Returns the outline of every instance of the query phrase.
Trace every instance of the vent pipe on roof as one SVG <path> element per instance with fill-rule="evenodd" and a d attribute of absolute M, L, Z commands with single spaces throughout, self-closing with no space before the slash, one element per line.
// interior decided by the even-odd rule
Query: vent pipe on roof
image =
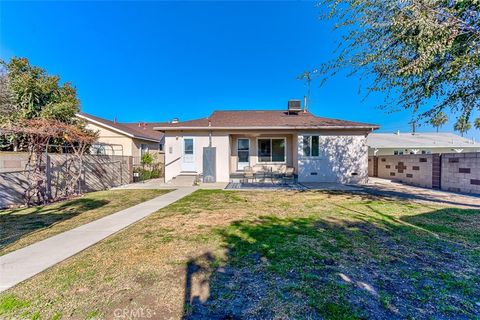
<path fill-rule="evenodd" d="M 397 130 L 396 135 L 400 135 L 400 130 Z"/>
<path fill-rule="evenodd" d="M 308 96 L 304 95 L 304 105 L 303 112 L 306 113 L 307 111 L 307 97 Z"/>

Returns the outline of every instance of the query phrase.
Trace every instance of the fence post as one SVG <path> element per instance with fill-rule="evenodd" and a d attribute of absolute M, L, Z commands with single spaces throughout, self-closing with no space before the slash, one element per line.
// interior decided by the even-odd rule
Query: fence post
<path fill-rule="evenodd" d="M 442 158 L 440 154 L 432 154 L 432 188 L 435 189 L 441 190 L 442 160 Z"/>
<path fill-rule="evenodd" d="M 133 181 L 133 156 L 128 156 L 128 183 L 132 183 Z"/>
<path fill-rule="evenodd" d="M 46 155 L 46 166 L 45 170 L 46 180 L 46 195 L 48 200 L 52 200 L 51 183 L 51 159 L 49 154 L 47 152 Z"/>

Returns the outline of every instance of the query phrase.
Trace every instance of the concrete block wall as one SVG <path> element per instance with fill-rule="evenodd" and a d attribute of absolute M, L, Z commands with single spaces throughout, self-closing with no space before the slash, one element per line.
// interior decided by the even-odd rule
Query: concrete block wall
<path fill-rule="evenodd" d="M 0 161 L 0 173 L 7 172 L 19 171 L 24 170 L 27 163 L 28 158 L 28 154 L 26 153 L 14 152 L 1 152 Z"/>
<path fill-rule="evenodd" d="M 413 185 L 429 188 L 441 189 L 447 191 L 476 194 L 480 194 L 480 153 L 474 152 L 472 153 L 456 153 L 417 155 L 395 155 L 381 156 L 373 157 L 369 156 L 369 175 Z M 375 174 L 375 161 L 378 161 L 377 169 L 379 173 Z"/>
<path fill-rule="evenodd" d="M 443 190 L 476 194 L 480 194 L 480 153 L 457 153 L 455 154 L 446 154 L 442 155 L 442 167 L 441 182 Z"/>
<path fill-rule="evenodd" d="M 429 188 L 432 188 L 432 155 L 401 155 L 399 156 L 393 155 L 387 156 L 378 156 L 378 177 L 413 185 Z M 373 156 L 371 162 L 373 165 Z"/>

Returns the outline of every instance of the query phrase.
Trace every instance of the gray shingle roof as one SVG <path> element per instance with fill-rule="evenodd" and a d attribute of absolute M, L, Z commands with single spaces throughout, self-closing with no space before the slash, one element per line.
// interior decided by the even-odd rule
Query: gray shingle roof
<path fill-rule="evenodd" d="M 476 147 L 480 148 L 480 144 L 468 139 L 452 133 L 414 133 L 416 134 L 408 133 L 373 133 L 368 135 L 367 140 L 367 146 L 374 148 L 416 148 L 420 147 L 427 148 L 451 148 L 470 147 L 474 148 Z"/>

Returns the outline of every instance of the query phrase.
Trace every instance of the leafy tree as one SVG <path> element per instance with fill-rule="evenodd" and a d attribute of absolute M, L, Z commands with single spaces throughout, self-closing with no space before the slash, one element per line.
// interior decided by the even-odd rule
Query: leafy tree
<path fill-rule="evenodd" d="M 79 101 L 77 97 L 75 88 L 72 87 L 70 83 L 59 84 L 60 77 L 48 75 L 44 69 L 30 65 L 28 59 L 24 58 L 13 58 L 8 62 L 1 60 L 0 64 L 3 69 L 0 83 L 1 87 L 0 91 L 2 100 L 0 106 L 0 120 L 3 122 L 18 121 L 26 119 L 44 118 L 70 124 L 76 122 L 75 113 L 79 111 Z"/>
<path fill-rule="evenodd" d="M 44 69 L 30 65 L 28 59 L 24 58 L 13 58 L 8 62 L 0 60 L 0 125 L 4 125 L 10 123 L 16 123 L 32 119 L 42 119 L 58 121 L 67 124 L 76 124 L 78 121 L 75 116 L 79 109 L 79 101 L 74 87 L 69 83 L 60 84 L 60 77 L 48 75 Z M 14 150 L 23 144 L 24 138 L 20 135 L 10 135 L 8 142 L 3 138 L 0 148 L 14 144 Z"/>
<path fill-rule="evenodd" d="M 480 110 L 480 1 L 476 0 L 453 1 L 449 0 L 321 0 L 320 5 L 328 10 L 322 19 L 335 19 L 335 29 L 342 31 L 343 37 L 335 59 L 322 65 L 320 69 L 325 78 L 335 75 L 339 70 L 346 69 L 350 70 L 350 75 L 358 73 L 364 79 L 373 79 L 373 83 L 368 89 L 368 93 L 379 91 L 387 93 L 383 107 L 391 109 L 420 109 L 420 117 L 430 119 L 443 110 L 448 109 L 464 118 L 467 123 L 474 110 Z"/>
<path fill-rule="evenodd" d="M 432 126 L 435 127 L 437 132 L 439 132 L 439 128 L 448 122 L 448 120 L 447 116 L 444 112 L 440 111 L 431 118 L 430 121 L 429 121 Z"/>
<path fill-rule="evenodd" d="M 457 121 L 454 126 L 454 130 L 460 132 L 462 137 L 464 136 L 464 133 L 471 129 L 471 125 L 470 123 L 465 116 L 461 116 Z"/>
<path fill-rule="evenodd" d="M 480 130 L 480 118 L 476 118 L 474 122 L 474 124 L 475 128 Z"/>

